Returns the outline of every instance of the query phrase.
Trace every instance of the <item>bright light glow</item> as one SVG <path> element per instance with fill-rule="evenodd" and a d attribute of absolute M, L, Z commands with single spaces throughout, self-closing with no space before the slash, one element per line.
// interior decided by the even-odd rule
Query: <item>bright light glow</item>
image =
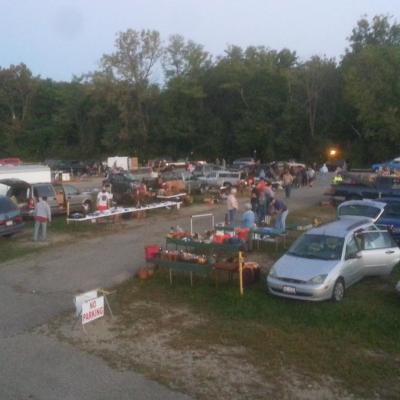
<path fill-rule="evenodd" d="M 337 154 L 337 150 L 335 149 L 331 149 L 329 153 L 331 157 L 332 156 L 335 156 Z"/>

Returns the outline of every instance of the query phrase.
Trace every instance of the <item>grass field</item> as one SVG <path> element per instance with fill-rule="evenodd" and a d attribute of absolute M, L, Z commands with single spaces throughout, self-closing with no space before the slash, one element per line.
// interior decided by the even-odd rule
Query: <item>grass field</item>
<path fill-rule="evenodd" d="M 372 398 L 376 395 L 385 398 L 400 398 L 400 299 L 393 288 L 400 277 L 400 269 L 398 266 L 390 277 L 366 279 L 348 290 L 344 300 L 339 304 L 327 302 L 317 304 L 277 298 L 266 293 L 265 278 L 259 283 L 247 289 L 243 297 L 239 296 L 237 282 L 224 282 L 217 289 L 211 280 L 197 278 L 194 287 L 190 288 L 188 276 L 176 276 L 171 287 L 167 274 L 159 270 L 152 280 L 144 281 L 131 280 L 119 288 L 113 302 L 117 313 L 122 311 L 123 317 L 118 321 L 127 327 L 137 322 L 137 317 L 123 311 L 126 305 L 138 302 L 156 302 L 166 308 L 174 306 L 189 306 L 193 314 L 205 318 L 207 322 L 202 329 L 198 327 L 182 329 L 174 345 L 178 347 L 203 348 L 218 345 L 242 346 L 246 348 L 247 358 L 270 380 L 280 380 L 282 368 L 298 371 L 304 376 L 324 382 L 327 377 L 331 378 L 347 391 L 363 398 Z M 332 210 L 320 208 L 299 213 L 291 217 L 303 220 L 316 217 L 329 221 L 334 215 Z M 266 246 L 263 254 L 258 254 L 258 259 L 276 258 L 282 253 L 282 249 L 276 252 L 273 246 Z M 142 318 L 150 318 L 148 314 Z"/>

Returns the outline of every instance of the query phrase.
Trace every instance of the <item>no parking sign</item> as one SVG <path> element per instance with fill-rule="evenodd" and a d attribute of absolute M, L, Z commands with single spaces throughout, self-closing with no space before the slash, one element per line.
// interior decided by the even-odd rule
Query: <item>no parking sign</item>
<path fill-rule="evenodd" d="M 95 320 L 104 316 L 104 296 L 102 296 L 86 301 L 82 304 L 82 324 L 85 324 Z"/>

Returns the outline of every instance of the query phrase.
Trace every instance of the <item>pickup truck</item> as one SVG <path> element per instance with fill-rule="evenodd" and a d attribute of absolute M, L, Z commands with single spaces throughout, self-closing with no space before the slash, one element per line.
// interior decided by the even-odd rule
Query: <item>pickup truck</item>
<path fill-rule="evenodd" d="M 389 176 L 388 177 L 382 176 L 376 178 L 374 182 L 356 183 L 347 183 L 333 184 L 330 189 L 326 194 L 336 198 L 348 200 L 371 199 L 378 199 L 384 197 L 400 197 L 400 178 Z"/>
<path fill-rule="evenodd" d="M 224 187 L 239 186 L 241 183 L 242 173 L 239 171 L 222 170 L 220 171 L 215 171 L 203 177 L 201 175 L 198 179 L 200 182 L 200 191 L 205 192 L 211 188 L 218 188 Z"/>
<path fill-rule="evenodd" d="M 13 200 L 18 206 L 23 217 L 32 217 L 35 206 L 35 197 L 41 197 L 46 196 L 53 215 L 64 214 L 67 212 L 67 202 L 69 202 L 70 211 L 86 212 L 91 210 L 95 202 L 95 195 L 90 192 L 82 192 L 73 185 L 66 184 L 36 183 L 31 184 L 21 180 L 15 179 L 2 179 L 0 183 L 5 189 L 5 194 Z"/>

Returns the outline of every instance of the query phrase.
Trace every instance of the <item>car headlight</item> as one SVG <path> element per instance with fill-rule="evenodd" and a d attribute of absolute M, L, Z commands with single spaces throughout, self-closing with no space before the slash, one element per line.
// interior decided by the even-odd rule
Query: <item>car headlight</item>
<path fill-rule="evenodd" d="M 312 284 L 322 284 L 325 280 L 327 276 L 327 274 L 320 274 L 322 275 L 318 275 L 309 280 L 308 282 Z"/>
<path fill-rule="evenodd" d="M 275 267 L 273 266 L 270 270 L 268 276 L 273 277 L 271 278 L 276 278 L 278 277 Z"/>

